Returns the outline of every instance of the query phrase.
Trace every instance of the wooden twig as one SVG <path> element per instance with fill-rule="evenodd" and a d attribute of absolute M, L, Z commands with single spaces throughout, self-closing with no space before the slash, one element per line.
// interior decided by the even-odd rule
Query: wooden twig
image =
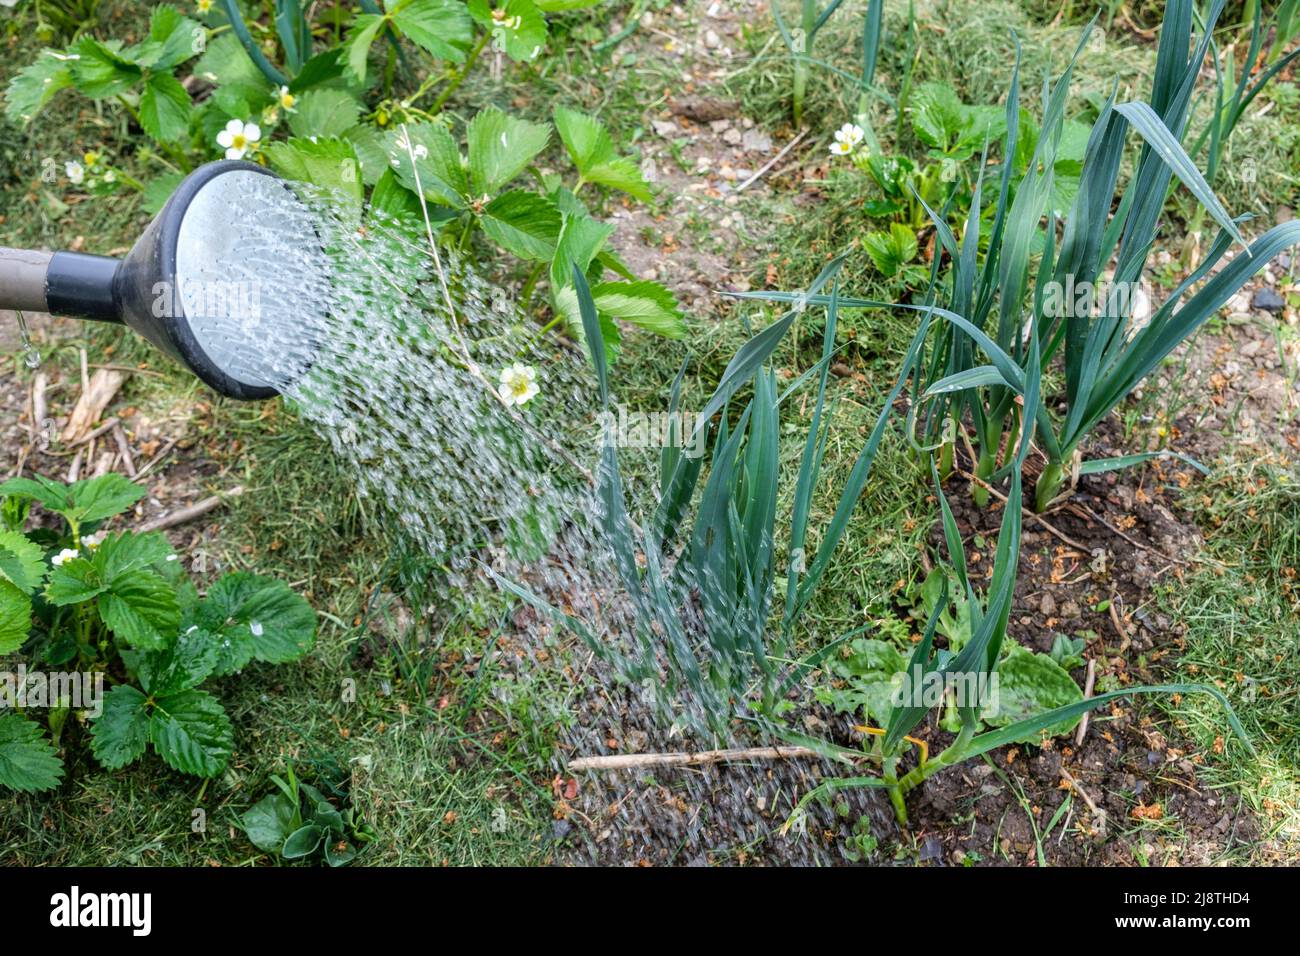
<path fill-rule="evenodd" d="M 173 438 L 167 440 L 162 449 L 157 452 L 144 466 L 140 468 L 136 476 L 137 480 L 141 479 L 173 449 L 177 443 L 179 439 Z"/>
<path fill-rule="evenodd" d="M 1073 540 L 1047 521 L 1040 515 L 1022 506 L 1022 515 L 1036 521 L 1050 533 L 1071 547 L 1086 555 L 1091 553 L 1087 546 Z M 969 480 L 982 486 L 1005 504 L 1008 498 L 989 483 L 969 472 L 958 469 L 958 473 Z"/>
<path fill-rule="evenodd" d="M 237 486 L 219 495 L 215 495 L 176 511 L 169 515 L 155 518 L 141 524 L 136 530 L 141 533 L 167 529 L 200 517 L 218 508 L 228 499 L 243 494 L 242 486 Z"/>
<path fill-rule="evenodd" d="M 84 449 L 79 449 L 76 453 L 70 466 L 67 474 L 66 481 L 70 484 L 75 482 L 79 479 L 83 457 Z"/>
<path fill-rule="evenodd" d="M 576 759 L 568 763 L 567 769 L 572 772 L 591 770 L 607 771 L 633 769 L 654 766 L 701 766 L 721 762 L 802 758 L 818 759 L 825 756 L 818 751 L 804 747 L 760 747 L 756 748 L 724 749 L 691 753 L 681 752 L 593 756 Z"/>
<path fill-rule="evenodd" d="M 119 425 L 119 419 L 116 417 L 111 417 L 91 431 L 74 441 L 70 443 L 69 447 L 77 447 L 94 441 Z"/>
<path fill-rule="evenodd" d="M 1125 652 L 1131 644 L 1131 639 L 1129 633 L 1122 620 L 1117 609 L 1117 599 L 1112 597 L 1109 610 L 1111 621 L 1121 641 L 1119 649 L 1119 653 Z"/>
<path fill-rule="evenodd" d="M 92 477 L 98 478 L 106 474 L 112 469 L 116 459 L 117 453 L 111 450 L 106 450 L 96 459 L 96 463 L 92 472 Z"/>
<path fill-rule="evenodd" d="M 136 470 L 125 433 L 120 423 L 116 423 L 112 431 L 124 469 L 128 476 L 134 479 L 136 475 Z"/>
<path fill-rule="evenodd" d="M 740 192 L 759 179 L 778 162 L 796 145 L 807 135 L 808 129 L 803 130 L 766 163 L 747 179 L 735 188 L 733 192 Z"/>
<path fill-rule="evenodd" d="M 46 390 L 48 379 L 45 371 L 39 371 L 33 376 L 31 398 L 31 430 L 33 441 L 38 447 L 44 434 L 44 423 L 48 415 L 48 406 L 46 396 Z"/>
<path fill-rule="evenodd" d="M 91 430 L 92 426 L 100 417 L 127 378 L 125 373 L 100 369 L 83 384 L 83 391 L 70 416 L 62 435 L 62 440 L 67 443 L 72 443 Z M 83 363 L 83 376 L 86 368 Z"/>
<path fill-rule="evenodd" d="M 1099 830 L 1103 836 L 1106 831 L 1108 819 L 1107 811 L 1099 807 L 1087 792 L 1066 768 L 1061 767 L 1059 772 L 1061 777 L 1072 790 L 1079 795 L 1088 807 L 1097 823 Z"/>
<path fill-rule="evenodd" d="M 1150 552 L 1172 562 L 1187 565 L 1188 561 L 1166 553 L 1158 549 L 1135 540 L 1115 526 L 1091 508 L 1079 502 L 1074 502 L 1074 505 L 1115 534 L 1138 549 Z"/>
<path fill-rule="evenodd" d="M 1096 658 L 1089 658 L 1083 695 L 1085 700 L 1092 698 L 1095 685 L 1096 673 Z M 1090 711 L 1085 711 L 1075 732 L 1075 747 L 1081 746 L 1087 732 L 1089 721 Z"/>

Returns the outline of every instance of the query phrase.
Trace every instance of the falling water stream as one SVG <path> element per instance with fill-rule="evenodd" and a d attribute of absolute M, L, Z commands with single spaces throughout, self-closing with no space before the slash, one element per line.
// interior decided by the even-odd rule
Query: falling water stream
<path fill-rule="evenodd" d="M 445 595 L 452 602 L 473 576 L 491 573 L 519 583 L 562 612 L 582 620 L 602 644 L 601 655 L 532 606 L 520 605 L 495 691 L 508 706 L 514 696 L 556 709 L 546 716 L 566 728 L 554 762 L 562 798 L 577 812 L 555 824 L 559 857 L 578 862 L 706 863 L 749 859 L 812 863 L 839 859 L 838 845 L 822 834 L 845 831 L 863 814 L 887 821 L 887 809 L 861 792 L 837 799 L 852 811 L 842 818 L 822 806 L 809 815 L 808 835 L 775 835 L 794 804 L 831 767 L 798 760 L 580 775 L 575 792 L 563 763 L 574 756 L 686 750 L 765 743 L 743 729 L 725 741 L 701 732 L 697 700 L 668 698 L 654 677 L 627 681 L 635 623 L 626 596 L 618 592 L 608 543 L 601 531 L 603 509 L 589 478 L 597 463 L 597 389 L 589 364 L 578 350 L 539 335 L 506 293 L 463 259 L 433 256 L 421 223 L 371 219 L 360 226 L 352 209 L 308 196 L 299 223 L 254 225 L 232 280 L 257 285 L 259 305 L 230 346 L 238 378 L 272 384 L 329 444 L 362 495 L 395 525 L 407 542 L 434 557 L 447 569 Z M 500 370 L 516 362 L 535 367 L 541 394 L 523 407 L 506 404 L 495 393 Z M 302 243 L 286 246 L 285 235 L 304 237 L 329 260 L 329 281 L 304 266 Z M 227 318 L 209 328 L 197 328 L 199 336 L 229 333 Z M 326 309 L 303 309 L 300 303 L 310 297 L 324 298 Z M 555 685 L 569 686 L 561 701 L 553 701 Z"/>

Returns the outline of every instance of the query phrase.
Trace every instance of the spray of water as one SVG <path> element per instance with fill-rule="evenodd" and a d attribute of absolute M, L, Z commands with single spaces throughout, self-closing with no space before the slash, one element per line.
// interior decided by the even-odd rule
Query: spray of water
<path fill-rule="evenodd" d="M 226 363 L 241 380 L 271 384 L 323 435 L 358 486 L 410 545 L 438 559 L 446 569 L 449 598 L 473 575 L 485 573 L 528 590 L 577 626 L 525 604 L 516 615 L 512 680 L 498 682 L 498 696 L 525 695 L 536 702 L 555 698 L 530 688 L 558 675 L 573 685 L 550 717 L 568 728 L 555 760 L 557 778 L 568 779 L 564 761 L 573 756 L 744 746 L 766 741 L 744 722 L 720 739 L 713 700 L 703 700 L 670 678 L 663 636 L 638 625 L 633 600 L 620 589 L 605 528 L 606 504 L 593 487 L 601 435 L 594 377 L 580 350 L 540 336 L 503 290 L 466 261 L 437 250 L 429 223 L 374 217 L 360 223 L 354 207 L 305 191 L 297 222 L 252 223 L 237 279 L 256 284 L 260 308 L 243 309 Z M 717 766 L 689 771 L 645 771 L 589 776 L 565 799 L 585 825 L 556 824 L 580 859 L 703 862 L 751 856 L 789 863 L 828 860 L 825 840 L 774 836 L 798 798 L 832 767 L 806 761 Z M 517 362 L 535 368 L 541 393 L 523 407 L 504 400 L 497 390 L 499 372 Z M 842 817 L 819 806 L 811 826 L 837 832 L 868 813 L 888 820 L 888 810 L 858 793 L 845 799 L 852 812 Z M 677 586 L 700 665 L 710 662 L 691 599 L 701 583 L 684 578 Z M 191 318 L 200 337 L 230 328 L 229 310 Z M 628 489 L 631 512 L 644 511 L 644 489 Z M 733 701 L 736 716 L 745 714 L 744 701 Z"/>

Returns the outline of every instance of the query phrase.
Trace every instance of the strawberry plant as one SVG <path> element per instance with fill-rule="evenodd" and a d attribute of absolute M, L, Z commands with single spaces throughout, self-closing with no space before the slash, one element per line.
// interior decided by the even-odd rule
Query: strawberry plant
<path fill-rule="evenodd" d="M 110 474 L 66 484 L 43 478 L 14 478 L 0 485 L 0 655 L 21 651 L 24 663 L 70 675 L 101 689 L 106 681 L 112 688 L 77 708 L 64 696 L 50 695 L 44 728 L 29 706 L 0 717 L 0 784 L 23 791 L 55 788 L 64 774 L 58 751 L 70 730 L 88 723 L 90 749 L 101 765 L 113 770 L 139 759 L 151 747 L 170 768 L 201 777 L 213 777 L 225 769 L 234 746 L 232 725 L 216 696 L 201 687 L 206 681 L 236 673 L 254 661 L 280 664 L 302 657 L 314 644 L 315 614 L 304 600 L 279 581 L 242 572 L 223 575 L 202 596 L 185 576 L 179 557 L 161 532 L 104 531 L 104 523 L 134 505 L 146 491 L 121 475 Z M 59 521 L 57 528 L 31 522 L 33 502 Z"/>

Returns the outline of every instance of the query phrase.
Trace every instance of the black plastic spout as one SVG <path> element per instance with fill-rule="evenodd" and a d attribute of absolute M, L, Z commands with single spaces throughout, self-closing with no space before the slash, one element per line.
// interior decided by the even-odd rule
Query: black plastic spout
<path fill-rule="evenodd" d="M 50 259 L 45 278 L 46 310 L 54 314 L 71 316 L 94 320 L 119 323 L 123 321 L 116 292 L 117 278 L 122 262 L 115 258 L 72 252 L 56 252 Z"/>

